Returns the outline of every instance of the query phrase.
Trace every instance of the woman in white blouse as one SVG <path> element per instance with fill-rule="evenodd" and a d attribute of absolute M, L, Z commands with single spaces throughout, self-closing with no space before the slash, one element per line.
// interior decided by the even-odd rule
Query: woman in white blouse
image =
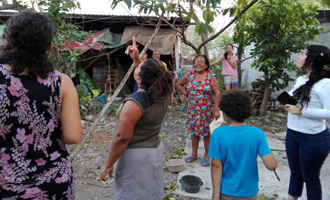
<path fill-rule="evenodd" d="M 300 102 L 296 105 L 285 105 L 289 112 L 288 117 L 286 143 L 287 156 L 291 173 L 289 187 L 289 200 L 294 200 L 302 195 L 303 185 L 305 182 L 307 191 L 307 198 L 315 200 L 322 199 L 322 189 L 320 179 L 320 173 L 322 166 L 330 151 L 330 135 L 329 130 L 326 126 L 326 119 L 330 119 L 330 49 L 321 45 L 309 45 L 302 55 L 298 58 L 297 67 L 302 69 L 306 74 L 298 78 L 293 88 L 289 93 Z"/>

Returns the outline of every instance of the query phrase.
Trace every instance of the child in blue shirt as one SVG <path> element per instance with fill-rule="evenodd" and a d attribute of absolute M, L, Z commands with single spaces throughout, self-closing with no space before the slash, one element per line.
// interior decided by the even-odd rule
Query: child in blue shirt
<path fill-rule="evenodd" d="M 251 102 L 249 97 L 241 91 L 234 91 L 228 93 L 223 96 L 220 103 L 220 107 L 223 113 L 223 116 L 228 125 L 215 129 L 211 135 L 210 146 L 208 156 L 212 158 L 211 167 L 211 172 L 213 191 L 213 200 L 228 199 L 257 199 L 258 189 L 258 177 L 257 156 L 259 155 L 268 170 L 275 170 L 277 166 L 277 162 L 269 147 L 264 134 L 262 130 L 245 124 L 244 121 L 251 115 Z"/>

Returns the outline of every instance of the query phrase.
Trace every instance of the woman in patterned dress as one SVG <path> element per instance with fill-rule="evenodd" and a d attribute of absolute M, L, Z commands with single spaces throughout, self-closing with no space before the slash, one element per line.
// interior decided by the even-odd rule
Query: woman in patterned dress
<path fill-rule="evenodd" d="M 188 115 L 187 125 L 188 131 L 192 136 L 192 155 L 185 160 L 188 164 L 196 160 L 198 156 L 198 146 L 200 137 L 204 137 L 204 144 L 205 152 L 204 157 L 202 160 L 202 166 L 210 166 L 210 159 L 208 156 L 208 150 L 210 138 L 210 134 L 209 125 L 214 118 L 219 118 L 220 116 L 219 101 L 220 103 L 220 95 L 219 86 L 215 75 L 209 72 L 209 61 L 207 57 L 203 55 L 197 55 L 193 62 L 195 70 L 186 74 L 182 79 L 178 81 L 176 85 L 177 89 L 185 95 L 188 99 L 188 110 L 187 117 Z"/>
<path fill-rule="evenodd" d="M 8 21 L 4 36 L 6 43 L 4 48 L 0 55 L 5 62 L 0 65 L 0 123 L 1 161 L 1 199 L 6 200 L 12 199 L 57 200 L 73 200 L 75 196 L 74 179 L 69 154 L 65 147 L 65 143 L 70 144 L 77 143 L 81 140 L 82 131 L 81 127 L 77 93 L 71 79 L 67 76 L 55 70 L 47 55 L 47 51 L 51 50 L 51 44 L 53 36 L 53 28 L 51 23 L 43 14 L 24 12 L 13 17 Z"/>

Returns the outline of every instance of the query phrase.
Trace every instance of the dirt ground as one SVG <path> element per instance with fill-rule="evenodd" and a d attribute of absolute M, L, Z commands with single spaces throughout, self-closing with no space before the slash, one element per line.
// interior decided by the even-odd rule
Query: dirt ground
<path fill-rule="evenodd" d="M 92 133 L 88 140 L 73 162 L 73 167 L 76 178 L 76 199 L 83 200 L 100 200 L 111 199 L 113 192 L 113 181 L 103 182 L 99 180 L 100 171 L 104 163 L 109 150 L 112 131 L 116 122 L 115 118 L 108 116 L 98 124 L 96 131 Z M 164 166 L 167 160 L 175 158 L 183 158 L 188 155 L 184 155 L 185 138 L 189 136 L 185 129 L 186 115 L 186 111 L 176 111 L 169 109 L 160 136 L 163 142 L 165 150 L 164 161 Z M 276 112 L 269 112 L 267 116 L 263 117 L 253 116 L 247 122 L 248 124 L 259 127 L 266 131 L 276 134 L 278 132 L 283 132 L 286 127 L 286 114 L 281 111 Z M 164 178 L 166 199 L 176 200 L 183 199 L 180 197 L 175 195 L 173 191 L 177 188 L 176 184 L 177 174 L 168 172 L 167 168 L 164 167 Z M 76 147 L 76 145 L 69 145 L 68 150 L 72 152 Z M 89 124 L 86 123 L 84 126 L 85 133 Z"/>
<path fill-rule="evenodd" d="M 87 143 L 83 147 L 73 162 L 73 167 L 76 178 L 76 199 L 83 200 L 101 200 L 110 199 L 113 194 L 113 184 L 112 180 L 105 182 L 101 182 L 98 178 L 110 147 L 110 141 L 112 130 L 114 127 L 116 120 L 112 117 L 107 117 L 100 122 L 96 131 L 91 134 Z M 185 124 L 186 116 L 185 112 L 177 111 L 169 111 L 166 116 L 164 124 L 160 136 L 163 142 L 165 151 L 164 159 L 164 163 L 168 160 L 174 158 L 182 158 L 184 153 L 185 139 L 187 135 L 185 131 Z M 167 196 L 173 196 L 173 192 L 175 189 L 177 174 L 168 172 L 165 166 L 164 171 L 165 192 Z M 76 147 L 76 145 L 69 145 L 68 150 L 72 152 Z M 84 130 L 87 130 L 89 124 L 85 124 Z"/>

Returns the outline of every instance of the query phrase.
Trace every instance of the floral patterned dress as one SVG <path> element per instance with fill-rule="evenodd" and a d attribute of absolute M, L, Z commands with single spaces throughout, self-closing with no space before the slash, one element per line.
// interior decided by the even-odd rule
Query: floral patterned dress
<path fill-rule="evenodd" d="M 195 72 L 192 71 L 187 74 L 187 81 L 188 103 L 188 114 L 187 112 L 188 119 L 187 124 L 188 132 L 193 135 L 200 136 L 208 136 L 210 133 L 209 125 L 212 121 L 214 117 L 213 111 L 214 107 L 214 95 L 213 90 L 211 86 L 211 80 L 215 75 L 208 71 L 206 74 L 205 80 L 201 81 L 195 81 Z"/>
<path fill-rule="evenodd" d="M 60 135 L 61 131 L 60 117 L 61 103 L 60 93 L 61 81 L 61 73 L 57 71 L 52 72 L 46 79 L 22 75 L 14 75 L 0 64 L 0 131 L 1 153 L 1 187 L 2 199 L 7 200 L 14 199 L 55 200 L 71 200 L 75 198 L 74 189 L 74 180 L 69 155 L 62 140 Z"/>

